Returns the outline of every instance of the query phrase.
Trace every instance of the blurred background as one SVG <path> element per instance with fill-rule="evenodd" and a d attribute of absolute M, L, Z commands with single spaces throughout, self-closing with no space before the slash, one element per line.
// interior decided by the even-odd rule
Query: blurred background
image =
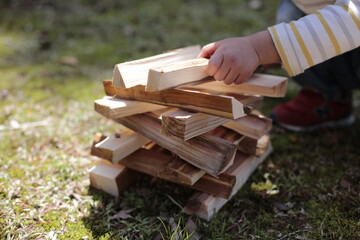
<path fill-rule="evenodd" d="M 95 159 L 89 155 L 93 135 L 98 131 L 108 135 L 117 129 L 116 125 L 93 112 L 93 101 L 104 96 L 101 79 L 111 79 L 114 64 L 149 56 L 173 49 L 196 44 L 202 45 L 225 38 L 246 35 L 265 29 L 274 23 L 278 0 L 160 0 L 156 1 L 142 0 L 75 0 L 71 1 L 51 0 L 0 0 L 0 225 L 0 239 L 161 239 L 159 233 L 165 229 L 156 217 L 179 220 L 184 224 L 190 219 L 167 197 L 166 193 L 183 206 L 190 195 L 189 190 L 162 181 L 144 177 L 120 199 L 116 200 L 102 193 L 89 189 L 87 171 Z M 304 239 L 310 236 L 315 239 L 330 236 L 352 236 L 360 231 L 357 219 L 360 213 L 358 194 L 359 170 L 359 151 L 353 145 L 359 133 L 359 120 L 353 129 L 320 131 L 314 134 L 297 134 L 275 129 L 273 140 L 276 152 L 253 176 L 240 195 L 233 200 L 209 223 L 193 218 L 197 233 L 205 239 L 221 239 L 280 238 L 291 233 Z M 132 209 L 131 217 L 123 219 L 110 218 L 122 209 Z M 262 109 L 265 114 L 277 103 L 285 99 L 266 100 Z M 290 83 L 288 98 L 299 89 Z M 280 190 L 276 197 L 266 193 L 274 189 Z M 286 75 L 284 71 L 277 70 L 276 74 Z"/>

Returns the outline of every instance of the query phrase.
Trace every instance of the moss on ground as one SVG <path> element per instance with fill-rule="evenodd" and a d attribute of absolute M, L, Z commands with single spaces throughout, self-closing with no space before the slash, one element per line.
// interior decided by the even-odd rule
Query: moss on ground
<path fill-rule="evenodd" d="M 360 235 L 359 217 L 360 213 L 359 185 L 360 179 L 358 137 L 360 133 L 360 123 L 358 119 L 352 128 L 322 130 L 311 133 L 291 133 L 274 126 L 272 139 L 275 151 L 254 173 L 239 193 L 209 222 L 182 214 L 177 204 L 184 206 L 192 191 L 183 187 L 144 176 L 118 200 L 103 193 L 89 188 L 87 170 L 96 159 L 88 154 L 92 139 L 95 132 L 111 133 L 118 127 L 94 112 L 92 102 L 104 95 L 100 79 L 111 78 L 113 64 L 156 54 L 163 51 L 193 44 L 202 44 L 228 37 L 249 34 L 265 28 L 273 22 L 277 0 L 261 1 L 263 5 L 258 9 L 250 9 L 247 1 L 228 0 L 224 1 L 114 1 L 109 0 L 41 1 L 0 1 L 0 126 L 13 126 L 23 123 L 47 120 L 48 124 L 41 127 L 22 130 L 0 130 L 0 239 L 153 239 L 166 232 L 158 216 L 168 226 L 181 220 L 182 227 L 191 220 L 196 226 L 196 232 L 206 239 L 355 239 Z M 274 105 L 291 98 L 299 89 L 291 83 L 285 99 L 266 99 L 261 110 L 267 114 Z M 129 219 L 111 219 L 118 211 L 132 208 Z M 359 94 L 355 93 L 355 114 L 359 116 Z M 280 69 L 276 74 L 285 74 Z"/>

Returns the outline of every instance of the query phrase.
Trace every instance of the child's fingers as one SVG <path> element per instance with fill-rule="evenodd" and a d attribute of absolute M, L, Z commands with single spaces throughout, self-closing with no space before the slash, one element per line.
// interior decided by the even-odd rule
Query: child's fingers
<path fill-rule="evenodd" d="M 217 73 L 219 69 L 222 65 L 223 61 L 223 55 L 218 51 L 212 55 L 210 59 L 207 67 L 206 72 L 209 76 L 213 76 Z"/>
<path fill-rule="evenodd" d="M 212 54 L 213 55 L 216 50 L 218 46 L 219 45 L 215 43 L 212 43 L 205 45 L 202 49 L 198 57 L 199 58 L 210 58 Z"/>
<path fill-rule="evenodd" d="M 236 69 L 231 68 L 230 72 L 227 75 L 223 81 L 224 83 L 229 85 L 230 84 L 234 83 L 237 78 L 239 75 L 238 71 L 236 71 Z"/>
<path fill-rule="evenodd" d="M 218 71 L 215 73 L 214 78 L 219 81 L 220 81 L 224 80 L 229 73 L 231 68 L 231 62 L 229 58 L 223 55 L 223 60 L 220 66 L 219 67 Z"/>

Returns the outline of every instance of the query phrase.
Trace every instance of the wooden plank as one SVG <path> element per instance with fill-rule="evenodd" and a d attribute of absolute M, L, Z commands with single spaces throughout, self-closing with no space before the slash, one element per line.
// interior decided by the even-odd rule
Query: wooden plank
<path fill-rule="evenodd" d="M 254 110 L 248 115 L 235 120 L 231 120 L 217 116 L 201 113 L 191 112 L 183 110 L 174 110 L 162 115 L 161 133 L 162 133 L 168 136 L 174 136 L 182 139 L 186 141 L 191 138 L 200 135 L 213 129 L 221 125 L 238 133 L 254 139 L 258 139 L 268 132 L 269 132 L 272 126 L 272 120 L 260 114 L 258 111 Z"/>
<path fill-rule="evenodd" d="M 113 76 L 113 80 L 114 86 L 118 87 L 129 88 L 134 86 L 141 85 L 145 86 L 147 83 L 148 76 L 150 68 L 154 68 L 180 61 L 185 60 L 192 59 L 196 58 L 199 54 L 201 50 L 200 46 L 196 45 L 197 46 L 192 46 L 178 49 L 161 54 L 137 60 L 123 63 L 115 65 L 114 70 Z"/>
<path fill-rule="evenodd" d="M 150 69 L 149 72 L 148 79 L 146 87 L 146 91 L 158 91 L 175 87 L 183 84 L 200 80 L 208 77 L 205 71 L 209 60 L 204 58 L 198 58 L 179 62 L 155 68 Z"/>
<path fill-rule="evenodd" d="M 172 107 L 176 107 L 186 109 L 192 111 L 202 112 L 227 118 L 236 119 L 245 115 L 250 112 L 250 107 L 245 106 L 234 97 L 228 96 L 214 95 L 197 91 L 184 90 L 172 89 L 155 92 L 146 92 L 144 86 L 137 86 L 130 88 L 116 88 L 113 86 L 111 81 L 105 80 L 103 82 L 106 95 L 111 96 L 115 96 L 122 99 L 129 100 L 136 100 L 158 104 Z"/>
<path fill-rule="evenodd" d="M 171 178 L 175 182 L 180 184 L 189 185 L 194 185 L 199 179 L 205 175 L 205 171 L 199 169 L 177 157 L 172 159 L 162 167 L 158 173 L 158 177 L 160 178 L 167 179 Z"/>
<path fill-rule="evenodd" d="M 121 193 L 122 193 L 138 179 L 139 173 L 133 170 L 131 170 L 121 165 L 98 164 L 92 167 L 89 171 L 90 186 L 103 191 L 115 197 L 119 197 Z"/>
<path fill-rule="evenodd" d="M 205 220 L 209 221 L 213 215 L 223 207 L 229 200 L 225 198 L 220 197 L 216 197 L 210 194 L 201 192 L 197 192 L 191 197 L 189 199 L 186 205 L 182 211 L 190 215 L 195 215 Z M 236 177 L 235 183 L 231 195 L 231 197 L 235 195 L 244 184 L 252 173 L 263 160 L 271 153 L 272 149 L 271 144 L 270 144 L 267 150 L 261 157 L 257 157 L 249 158 L 248 160 L 241 164 L 241 167 L 236 167 L 228 169 L 227 173 L 232 175 Z"/>
<path fill-rule="evenodd" d="M 125 100 L 118 98 L 106 96 L 101 99 L 95 100 L 94 103 L 94 110 L 109 119 L 118 118 L 127 116 L 146 112 L 153 111 L 166 108 L 165 106 L 154 104 L 138 101 Z"/>
<path fill-rule="evenodd" d="M 272 126 L 272 120 L 269 118 L 260 114 L 260 113 L 256 111 L 252 111 L 252 113 L 244 117 L 235 120 L 229 121 L 228 121 L 222 125 L 227 128 L 254 139 L 258 139 L 268 132 L 269 132 Z"/>
<path fill-rule="evenodd" d="M 183 110 L 176 110 L 162 115 L 161 120 L 162 118 L 161 129 L 161 133 L 168 136 L 174 136 L 182 139 L 186 141 L 196 136 L 198 136 L 211 130 L 229 121 L 229 119 L 221 117 L 208 114 L 202 113 L 191 112 Z"/>
<path fill-rule="evenodd" d="M 239 142 L 237 146 L 237 149 L 242 152 L 248 154 L 257 156 L 261 156 L 267 148 L 270 142 L 270 136 L 266 134 L 264 135 L 258 139 L 254 139 L 247 137 L 243 137 Z"/>
<path fill-rule="evenodd" d="M 123 158 L 127 156 L 140 148 L 150 142 L 150 140 L 142 135 L 133 131 L 129 129 L 122 129 L 120 133 L 114 134 L 108 137 L 97 143 L 94 147 L 96 148 L 91 151 L 101 152 L 100 154 L 103 158 L 113 162 L 113 163 L 117 163 Z"/>
<path fill-rule="evenodd" d="M 220 137 L 230 142 L 236 143 L 237 145 L 237 149 L 242 152 L 246 154 L 260 156 L 267 148 L 270 141 L 270 137 L 266 134 L 261 137 L 258 139 L 254 139 L 240 134 L 234 131 L 227 129 L 224 127 L 220 126 L 215 129 L 208 132 L 208 134 L 209 134 Z"/>
<path fill-rule="evenodd" d="M 211 175 L 217 176 L 228 168 L 233 162 L 234 156 L 236 152 L 236 145 L 219 137 L 206 134 L 193 138 L 185 142 L 179 139 L 165 136 L 160 133 L 161 125 L 160 119 L 157 118 L 148 113 L 144 114 L 140 114 L 117 119 L 114 120 L 154 141 L 161 146 L 173 152 L 189 163 L 205 171 Z"/>
<path fill-rule="evenodd" d="M 120 159 L 122 160 L 115 162 L 120 162 L 128 167 L 150 175 L 156 177 L 167 180 L 177 183 L 187 185 L 192 185 L 204 175 L 205 171 L 199 169 L 182 160 L 178 157 L 173 156 L 170 152 L 153 142 L 152 142 L 144 146 L 144 150 L 138 150 L 138 153 L 134 153 L 127 157 L 127 160 Z M 106 159 L 107 155 L 103 152 L 97 150 L 96 145 L 101 141 L 103 141 L 107 137 L 100 134 L 95 134 L 94 140 L 92 149 L 91 154 L 100 158 Z M 102 160 L 104 161 L 99 161 L 103 164 L 109 163 L 113 164 L 106 160 Z M 152 166 L 147 166 L 150 164 Z"/>
<path fill-rule="evenodd" d="M 271 75 L 265 74 L 254 74 L 249 80 L 243 83 L 238 85 L 234 84 L 228 85 L 225 84 L 221 81 L 216 81 L 213 79 L 205 81 L 202 83 L 192 85 L 188 85 L 179 87 L 179 89 L 183 89 L 204 91 L 208 91 L 221 93 L 221 92 L 241 94 L 249 94 L 265 96 L 272 97 L 284 97 L 286 93 L 288 83 L 288 79 L 285 77 Z"/>

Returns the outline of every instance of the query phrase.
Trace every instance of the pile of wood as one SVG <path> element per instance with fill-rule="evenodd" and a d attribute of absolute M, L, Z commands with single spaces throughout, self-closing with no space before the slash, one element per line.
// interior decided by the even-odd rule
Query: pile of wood
<path fill-rule="evenodd" d="M 146 174 L 187 186 L 198 191 L 189 200 L 183 211 L 189 214 L 194 214 L 208 221 L 231 197 L 235 195 L 258 165 L 267 157 L 272 150 L 269 134 L 272 124 L 271 120 L 257 112 L 263 96 L 274 97 L 284 97 L 286 90 L 287 78 L 260 74 L 256 74 L 244 84 L 228 86 L 206 75 L 205 70 L 208 63 L 208 59 L 196 59 L 200 51 L 200 46 L 192 46 L 147 58 L 115 65 L 113 80 L 103 80 L 106 97 L 95 101 L 95 110 L 104 116 L 121 124 L 120 130 L 111 136 L 95 135 L 91 154 L 104 160 L 89 170 L 91 186 L 104 191 L 114 196 L 118 196 L 142 174 Z"/>

